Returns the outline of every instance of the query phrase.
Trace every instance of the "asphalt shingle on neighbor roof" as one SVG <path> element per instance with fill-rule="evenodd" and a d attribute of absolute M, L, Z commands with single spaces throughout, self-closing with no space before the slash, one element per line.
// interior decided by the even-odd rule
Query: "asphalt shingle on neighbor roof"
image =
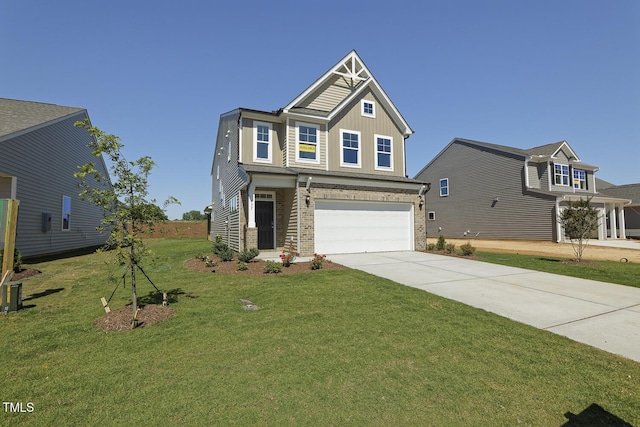
<path fill-rule="evenodd" d="M 562 141 L 535 147 L 527 149 L 523 149 L 515 147 L 496 144 L 480 141 L 460 138 L 456 138 L 458 141 L 465 142 L 475 145 L 499 151 L 527 156 L 533 155 L 550 156 L 554 154 L 566 141 Z"/>
<path fill-rule="evenodd" d="M 85 110 L 81 108 L 60 106 L 60 105 L 0 98 L 0 138 L 6 137 L 18 132 Z"/>
<path fill-rule="evenodd" d="M 635 184 L 630 184 L 611 187 L 601 190 L 600 193 L 606 196 L 611 197 L 624 198 L 632 200 L 632 204 L 636 205 L 640 204 L 640 183 Z"/>

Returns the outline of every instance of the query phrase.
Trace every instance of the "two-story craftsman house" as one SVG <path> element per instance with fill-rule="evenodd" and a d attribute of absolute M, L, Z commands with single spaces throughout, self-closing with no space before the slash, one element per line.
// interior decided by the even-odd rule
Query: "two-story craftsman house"
<path fill-rule="evenodd" d="M 211 237 L 220 236 L 235 250 L 256 247 L 261 250 L 280 249 L 292 242 L 301 255 L 421 249 L 425 247 L 425 216 L 423 210 L 423 194 L 427 189 L 423 182 L 405 176 L 405 141 L 413 132 L 356 52 L 352 51 L 324 74 L 285 107 L 272 112 L 241 108 L 222 114 L 220 118 L 212 169 Z"/>
<path fill-rule="evenodd" d="M 477 235 L 482 238 L 547 240 L 559 241 L 565 240 L 565 234 L 558 220 L 560 212 L 566 207 L 568 202 L 588 198 L 601 215 L 596 238 L 626 238 L 624 208 L 631 200 L 604 195 L 597 191 L 595 174 L 599 167 L 583 163 L 566 141 L 525 149 L 457 138 L 452 141 L 416 175 L 416 179 L 433 182 L 433 190 L 426 195 L 427 235 L 432 238 L 442 234 L 446 237 L 472 237 Z"/>

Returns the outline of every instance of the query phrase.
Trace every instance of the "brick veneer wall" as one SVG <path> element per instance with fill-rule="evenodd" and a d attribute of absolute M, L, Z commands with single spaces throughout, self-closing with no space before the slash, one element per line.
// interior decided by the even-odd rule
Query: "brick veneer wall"
<path fill-rule="evenodd" d="M 300 219 L 300 246 L 299 251 L 302 256 L 314 255 L 314 210 L 315 200 L 321 199 L 367 201 L 377 201 L 414 203 L 414 250 L 422 250 L 426 248 L 426 240 L 425 207 L 419 209 L 419 199 L 415 190 L 393 189 L 382 187 L 363 187 L 355 188 L 350 186 L 327 184 L 315 184 L 311 186 L 309 207 L 304 203 L 307 194 L 305 185 L 301 184 L 298 188 L 299 200 L 301 201 L 299 209 Z"/>

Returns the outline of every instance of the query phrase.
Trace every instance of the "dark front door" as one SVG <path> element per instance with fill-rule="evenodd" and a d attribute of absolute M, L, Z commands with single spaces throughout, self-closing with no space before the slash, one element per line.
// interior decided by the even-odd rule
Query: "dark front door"
<path fill-rule="evenodd" d="M 256 225 L 258 229 L 258 249 L 274 249 L 274 224 L 273 205 L 273 201 L 256 201 Z"/>

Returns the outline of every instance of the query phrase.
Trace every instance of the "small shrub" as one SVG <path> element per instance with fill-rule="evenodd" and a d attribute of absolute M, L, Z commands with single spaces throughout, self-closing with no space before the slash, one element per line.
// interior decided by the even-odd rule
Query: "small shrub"
<path fill-rule="evenodd" d="M 295 249 L 295 246 L 292 241 L 290 241 L 289 246 L 283 249 L 282 253 L 280 254 L 280 258 L 284 267 L 289 267 L 294 261 L 298 254 Z"/>
<path fill-rule="evenodd" d="M 436 244 L 434 243 L 428 243 L 427 246 L 427 250 L 430 251 L 435 251 L 436 249 Z"/>
<path fill-rule="evenodd" d="M 214 240 L 213 247 L 213 253 L 219 256 L 220 256 L 220 253 L 225 251 L 229 249 L 227 244 L 223 242 L 222 237 L 223 236 L 217 235 Z"/>
<path fill-rule="evenodd" d="M 439 235 L 438 240 L 436 244 L 436 250 L 441 251 L 445 250 L 445 246 L 446 242 L 445 238 L 443 235 Z"/>
<path fill-rule="evenodd" d="M 313 270 L 317 270 L 321 269 L 325 260 L 326 256 L 327 255 L 320 255 L 316 253 L 314 253 L 314 257 L 313 258 L 310 262 L 310 269 Z"/>
<path fill-rule="evenodd" d="M 462 255 L 466 256 L 470 256 L 471 255 L 475 252 L 476 248 L 469 243 L 471 242 L 468 242 L 460 246 L 461 252 L 462 250 Z"/>
<path fill-rule="evenodd" d="M 218 255 L 221 259 L 221 260 L 225 262 L 232 261 L 234 257 L 234 251 L 227 247 L 219 251 Z"/>
<path fill-rule="evenodd" d="M 205 262 L 205 266 L 209 268 L 215 267 L 216 265 L 215 261 L 207 256 L 205 256 L 203 260 Z"/>
<path fill-rule="evenodd" d="M 237 264 L 237 270 L 241 271 L 245 271 L 248 270 L 248 266 L 246 262 L 240 261 Z"/>
<path fill-rule="evenodd" d="M 451 243 L 448 243 L 445 245 L 445 249 L 446 253 L 451 254 L 455 253 L 455 244 Z"/>
<path fill-rule="evenodd" d="M 267 261 L 263 271 L 267 274 L 276 274 L 281 272 L 282 265 L 281 264 L 274 261 Z"/>
<path fill-rule="evenodd" d="M 245 263 L 251 262 L 254 258 L 258 256 L 260 252 L 257 248 L 252 248 L 247 250 L 246 248 L 239 252 L 238 255 L 238 260 Z"/>
<path fill-rule="evenodd" d="M 197 253 L 195 257 L 197 259 L 202 260 L 200 261 L 205 261 L 207 257 L 208 256 L 206 256 L 201 253 Z"/>
<path fill-rule="evenodd" d="M 17 273 L 18 272 L 20 272 L 22 264 L 21 254 L 17 247 L 14 250 L 13 271 Z M 3 248 L 0 248 L 0 266 L 2 265 L 3 261 L 4 252 Z M 0 280 L 2 279 L 0 276 Z"/>

